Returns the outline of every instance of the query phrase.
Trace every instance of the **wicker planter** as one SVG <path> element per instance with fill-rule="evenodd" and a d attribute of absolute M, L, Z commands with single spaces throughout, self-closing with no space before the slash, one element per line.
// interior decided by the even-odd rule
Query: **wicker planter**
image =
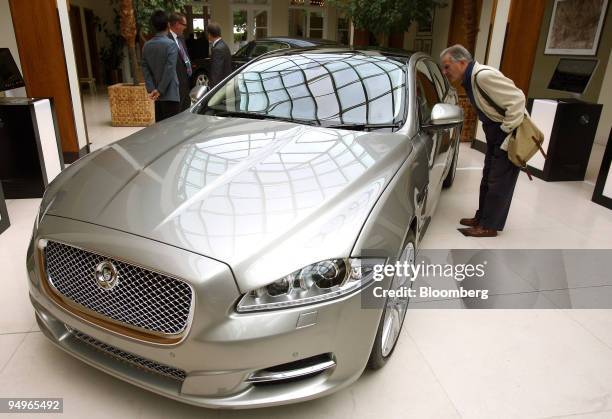
<path fill-rule="evenodd" d="M 120 84 L 109 86 L 108 91 L 111 113 L 111 126 L 147 126 L 153 124 L 155 120 L 154 102 L 148 99 L 146 89 L 144 85 Z"/>

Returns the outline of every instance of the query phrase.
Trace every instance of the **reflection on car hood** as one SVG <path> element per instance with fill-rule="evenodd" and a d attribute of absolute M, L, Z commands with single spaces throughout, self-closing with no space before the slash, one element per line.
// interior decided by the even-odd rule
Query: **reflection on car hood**
<path fill-rule="evenodd" d="M 322 259 L 348 256 L 366 218 L 384 188 L 410 151 L 410 143 L 398 135 L 328 129 L 283 122 L 202 116 L 186 112 L 102 149 L 66 170 L 49 189 L 53 201 L 47 213 L 102 225 L 160 241 L 226 262 L 232 267 L 241 288 L 247 289 L 268 283 L 302 266 Z"/>

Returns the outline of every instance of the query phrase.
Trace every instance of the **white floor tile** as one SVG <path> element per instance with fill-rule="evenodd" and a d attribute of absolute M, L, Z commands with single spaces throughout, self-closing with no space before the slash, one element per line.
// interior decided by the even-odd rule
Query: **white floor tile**
<path fill-rule="evenodd" d="M 577 322 L 594 336 L 605 344 L 612 350 L 612 310 L 599 310 L 595 309 L 583 310 L 575 309 L 573 310 L 565 310 L 563 312 Z"/>
<path fill-rule="evenodd" d="M 610 408 L 609 395 L 612 390 L 612 350 L 558 310 L 487 310 L 413 310 L 407 320 L 407 331 L 413 338 L 463 418 L 534 418 L 605 410 Z"/>
<path fill-rule="evenodd" d="M 1 373 L 15 352 L 24 340 L 27 334 L 21 333 L 10 333 L 8 334 L 0 334 L 0 373 Z"/>
<path fill-rule="evenodd" d="M 0 235 L 0 264 L 3 283 L 3 289 L 0 293 L 0 333 L 9 333 L 26 332 L 32 329 L 34 315 L 29 299 L 26 268 L 25 264 L 27 247 L 30 239 L 34 222 L 38 209 L 40 199 L 24 199 L 22 200 L 14 200 L 7 207 L 11 225 L 5 232 Z"/>

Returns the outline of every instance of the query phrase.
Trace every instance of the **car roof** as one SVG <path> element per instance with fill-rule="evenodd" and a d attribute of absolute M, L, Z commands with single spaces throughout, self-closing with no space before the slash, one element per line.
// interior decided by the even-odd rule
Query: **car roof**
<path fill-rule="evenodd" d="M 284 42 L 296 47 L 307 47 L 327 45 L 334 46 L 340 45 L 339 43 L 333 40 L 293 37 L 278 36 L 276 37 L 271 37 L 259 38 L 254 41 L 257 42 Z"/>

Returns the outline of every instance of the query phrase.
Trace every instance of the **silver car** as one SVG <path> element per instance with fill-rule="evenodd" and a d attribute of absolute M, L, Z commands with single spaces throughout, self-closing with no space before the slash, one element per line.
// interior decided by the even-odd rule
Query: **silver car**
<path fill-rule="evenodd" d="M 246 65 L 199 99 L 191 109 L 86 156 L 67 168 L 45 191 L 27 256 L 30 295 L 41 330 L 55 345 L 79 359 L 118 378 L 179 401 L 214 408 L 247 408 L 282 404 L 316 398 L 341 389 L 357 379 L 366 367 L 381 368 L 393 353 L 406 312 L 407 298 L 381 299 L 370 305 L 374 285 L 392 289 L 407 285 L 392 275 L 375 282 L 373 276 L 377 265 L 413 260 L 443 187 L 453 184 L 462 118 L 456 94 L 431 58 L 423 54 L 341 49 L 274 51 Z"/>

